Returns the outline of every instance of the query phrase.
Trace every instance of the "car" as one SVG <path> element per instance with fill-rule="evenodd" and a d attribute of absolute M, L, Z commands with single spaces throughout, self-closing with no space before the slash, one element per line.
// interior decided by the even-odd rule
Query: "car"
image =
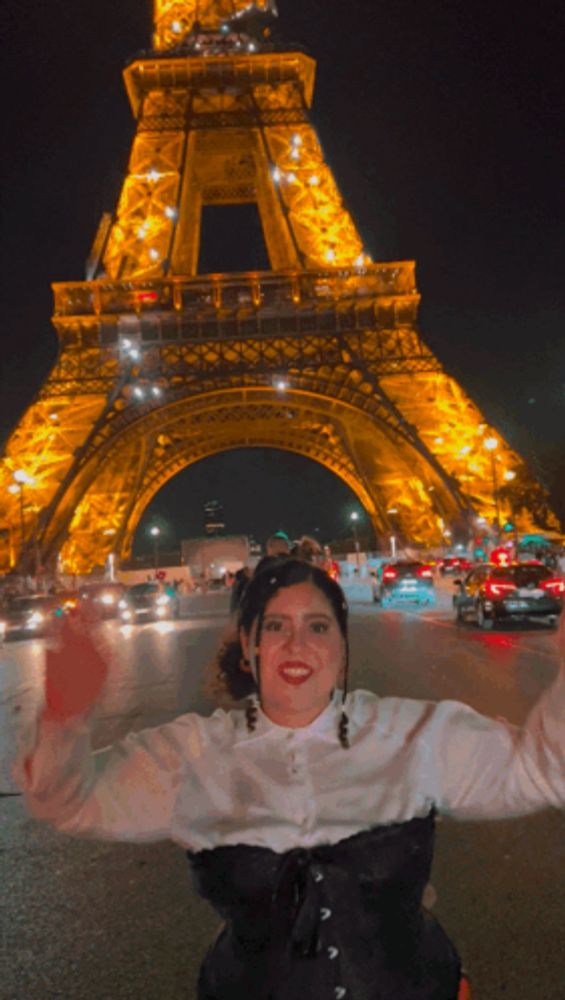
<path fill-rule="evenodd" d="M 53 594 L 62 609 L 66 613 L 72 613 L 78 607 L 79 601 L 79 593 L 75 590 L 65 589 L 67 590 L 56 590 Z"/>
<path fill-rule="evenodd" d="M 373 585 L 373 600 L 384 608 L 396 603 L 435 604 L 435 592 L 432 571 L 428 564 L 417 561 L 401 560 L 387 563 L 382 566 L 379 574 Z"/>
<path fill-rule="evenodd" d="M 471 568 L 472 564 L 467 557 L 459 555 L 460 556 L 446 556 L 439 560 L 437 566 L 439 572 L 442 576 L 453 573 L 468 572 Z"/>
<path fill-rule="evenodd" d="M 118 603 L 121 620 L 125 623 L 132 623 L 146 621 L 166 620 L 178 617 L 179 611 L 179 599 L 177 594 L 168 592 L 159 582 L 150 581 L 129 587 Z"/>
<path fill-rule="evenodd" d="M 503 567 L 487 564 L 475 567 L 464 579 L 454 581 L 456 589 L 453 599 L 456 621 L 460 623 L 471 618 L 483 629 L 491 629 L 497 621 L 527 619 L 545 620 L 550 627 L 555 627 L 562 611 L 565 594 L 565 581 L 543 565 L 531 563 L 516 563 Z"/>
<path fill-rule="evenodd" d="M 0 609 L 0 635 L 6 639 L 14 639 L 45 636 L 55 631 L 59 620 L 64 616 L 65 612 L 62 602 L 57 595 L 47 595 L 42 594 L 13 597 Z"/>
<path fill-rule="evenodd" d="M 87 583 L 79 590 L 79 598 L 80 606 L 84 607 L 89 606 L 93 607 L 99 612 L 102 617 L 107 618 L 117 617 L 119 613 L 119 603 L 124 595 L 126 589 L 123 583 L 107 581 L 101 581 L 94 583 Z"/>

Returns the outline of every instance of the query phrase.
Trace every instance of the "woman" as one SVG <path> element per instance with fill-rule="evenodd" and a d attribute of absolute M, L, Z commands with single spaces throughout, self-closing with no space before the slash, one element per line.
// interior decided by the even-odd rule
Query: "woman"
<path fill-rule="evenodd" d="M 246 710 L 218 711 L 209 719 L 191 713 L 156 729 L 133 734 L 114 746 L 91 755 L 86 713 L 97 698 L 105 676 L 105 663 L 92 645 L 82 652 L 80 672 L 74 659 L 84 639 L 74 633 L 65 649 L 48 657 L 46 701 L 34 749 L 23 762 L 20 780 L 33 814 L 70 833 L 139 842 L 170 838 L 186 848 L 198 890 L 224 917 L 225 927 L 204 962 L 199 983 L 199 1000 L 288 1000 L 296 995 L 353 1000 L 452 1000 L 462 995 L 459 956 L 436 921 L 420 905 L 432 861 L 434 814 L 480 819 L 514 816 L 565 803 L 565 682 L 563 673 L 534 709 L 523 730 L 484 717 L 457 702 L 432 703 L 376 696 L 363 690 L 348 695 L 347 608 L 340 587 L 319 568 L 291 559 L 252 578 L 240 608 L 238 638 L 224 647 L 218 661 L 219 677 L 234 698 L 249 696 Z"/>

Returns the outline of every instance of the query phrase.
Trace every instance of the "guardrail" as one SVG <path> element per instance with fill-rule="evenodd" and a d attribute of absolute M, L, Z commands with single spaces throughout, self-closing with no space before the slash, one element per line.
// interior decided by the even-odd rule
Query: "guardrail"
<path fill-rule="evenodd" d="M 371 265 L 359 269 L 285 272 L 260 272 L 237 274 L 223 274 L 193 277 L 153 278 L 118 281 L 99 279 L 94 281 L 55 283 L 53 287 L 55 303 L 55 318 L 116 316 L 126 313 L 181 313 L 191 315 L 225 315 L 266 310 L 272 312 L 315 307 L 331 308 L 332 303 L 382 297 L 412 296 L 416 294 L 414 261 Z"/>

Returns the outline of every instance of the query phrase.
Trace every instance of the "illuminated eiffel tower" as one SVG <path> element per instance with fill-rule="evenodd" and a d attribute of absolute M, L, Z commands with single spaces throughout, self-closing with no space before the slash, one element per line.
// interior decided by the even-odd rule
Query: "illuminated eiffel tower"
<path fill-rule="evenodd" d="M 156 492 L 181 469 L 206 456 L 229 449 L 254 446 L 292 450 L 322 464 L 351 486 L 380 535 L 401 532 L 406 539 L 429 545 L 443 541 L 454 524 L 483 517 L 491 524 L 511 513 L 501 487 L 509 477 L 528 480 L 520 459 L 492 428 L 422 340 L 416 328 L 418 304 L 414 262 L 372 263 L 342 199 L 309 117 L 316 63 L 301 51 L 274 43 L 270 29 L 278 13 L 272 0 L 250 5 L 238 0 L 155 0 L 153 49 L 129 63 L 123 75 L 137 127 L 116 213 L 102 217 L 84 281 L 54 284 L 54 323 L 60 342 L 59 360 L 8 441 L 0 471 L 2 566 L 59 562 L 69 572 L 87 572 L 113 554 L 127 557 L 140 516 Z M 198 275 L 202 207 L 256 203 L 272 270 L 264 272 Z M 519 527 L 530 529 L 532 518 L 525 508 L 516 513 Z"/>

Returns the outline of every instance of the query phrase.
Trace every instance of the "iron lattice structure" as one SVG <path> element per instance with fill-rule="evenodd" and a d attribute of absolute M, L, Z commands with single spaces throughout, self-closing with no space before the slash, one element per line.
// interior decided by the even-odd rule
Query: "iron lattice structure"
<path fill-rule="evenodd" d="M 477 408 L 444 369 L 417 332 L 418 295 L 413 262 L 372 263 L 342 198 L 309 117 L 316 64 L 303 53 L 272 44 L 268 24 L 277 13 L 271 0 L 250 6 L 230 0 L 155 0 L 154 50 L 127 65 L 125 83 L 137 125 L 128 168 L 115 214 L 103 216 L 88 264 L 88 281 L 54 284 L 54 324 L 61 344 L 57 363 L 8 442 L 0 472 L 4 569 L 30 555 L 45 565 L 59 556 L 66 571 L 86 573 L 112 553 L 127 557 L 141 513 L 165 482 L 190 463 L 223 450 L 251 446 L 285 448 L 321 463 L 350 485 L 369 515 L 377 533 L 393 532 L 427 545 L 440 542 L 448 525 L 474 515 L 495 518 L 494 478 L 520 469 L 521 461 L 499 435 L 495 456 L 483 447 L 489 430 Z M 266 273 L 197 274 L 202 206 L 256 202 L 272 269 Z M 26 475 L 25 487 L 13 488 L 17 471 Z M 532 528 L 531 516 L 523 509 L 520 527 Z"/>

